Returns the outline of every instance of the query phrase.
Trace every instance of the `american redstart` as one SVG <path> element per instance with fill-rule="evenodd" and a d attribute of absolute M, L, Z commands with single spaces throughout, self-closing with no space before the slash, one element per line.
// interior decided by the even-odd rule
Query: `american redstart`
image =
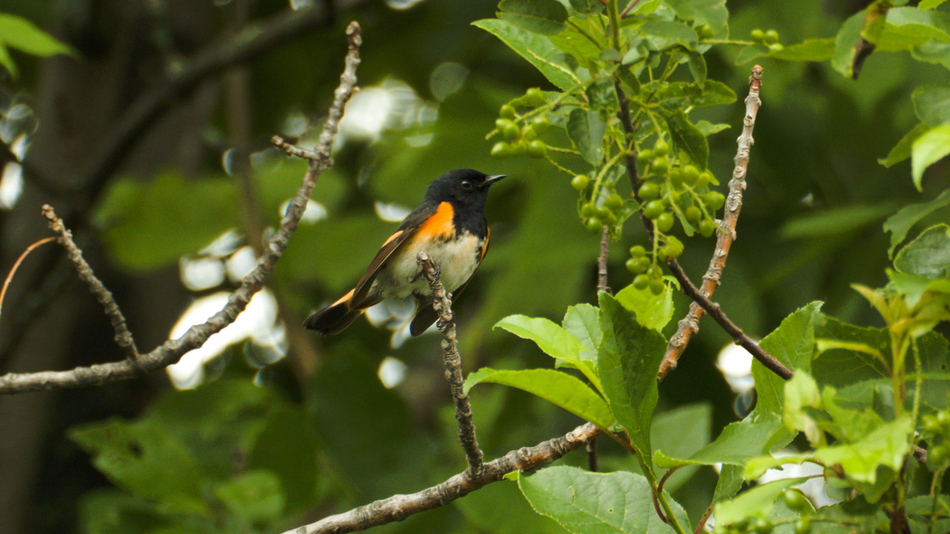
<path fill-rule="evenodd" d="M 470 169 L 448 171 L 429 185 L 423 202 L 407 216 L 395 232 L 385 242 L 354 289 L 329 306 L 315 313 L 305 320 L 304 326 L 323 335 L 335 334 L 346 328 L 368 308 L 386 299 L 414 297 L 417 303 L 416 314 L 410 326 L 410 333 L 417 337 L 439 318 L 431 305 L 431 291 L 417 263 L 417 254 L 424 250 L 440 269 L 440 279 L 446 290 L 457 298 L 469 281 L 487 253 L 490 235 L 484 211 L 490 185 L 502 179 L 505 175 L 490 176 Z"/>

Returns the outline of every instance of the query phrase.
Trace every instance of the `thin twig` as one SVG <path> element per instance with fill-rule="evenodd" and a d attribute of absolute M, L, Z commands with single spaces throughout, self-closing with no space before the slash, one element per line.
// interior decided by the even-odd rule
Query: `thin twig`
<path fill-rule="evenodd" d="M 29 254 L 35 249 L 44 244 L 56 239 L 53 237 L 46 237 L 32 244 L 26 248 L 13 265 L 4 281 L 2 288 L 0 291 L 0 311 L 2 311 L 2 306 L 7 289 L 20 265 Z"/>
<path fill-rule="evenodd" d="M 456 329 L 450 298 L 440 280 L 440 269 L 429 257 L 426 252 L 422 251 L 418 253 L 417 261 L 429 285 L 433 299 L 432 305 L 439 317 L 438 326 L 444 338 L 441 344 L 443 351 L 446 378 L 449 383 L 451 392 L 456 409 L 456 418 L 458 422 L 458 435 L 460 443 L 465 453 L 468 467 L 466 471 L 468 477 L 476 477 L 483 466 L 483 454 L 478 445 L 474 425 L 472 421 L 472 411 L 470 401 L 463 388 L 464 381 L 461 366 L 461 359 L 458 349 Z"/>
<path fill-rule="evenodd" d="M 743 131 L 737 141 L 738 146 L 733 174 L 729 184 L 729 191 L 725 205 L 721 229 L 718 233 L 715 251 L 703 280 L 702 291 L 705 296 L 711 298 L 721 282 L 721 276 L 732 244 L 736 237 L 735 229 L 742 204 L 742 194 L 746 187 L 746 175 L 748 166 L 750 149 L 754 142 L 752 135 L 758 109 L 762 105 L 759 96 L 763 68 L 757 64 L 752 70 L 749 80 L 749 93 L 745 100 L 746 110 L 743 122 Z M 704 309 L 695 302 L 690 305 L 688 314 L 678 323 L 678 331 L 670 338 L 666 354 L 660 366 L 658 380 L 662 380 L 669 372 L 676 368 L 678 361 L 691 339 L 699 331 L 699 322 L 704 313 Z"/>
<path fill-rule="evenodd" d="M 443 483 L 409 495 L 396 495 L 286 532 L 285 534 L 317 534 L 330 533 L 339 534 L 364 530 L 396 521 L 401 521 L 414 514 L 443 506 L 491 483 L 499 481 L 508 473 L 515 471 L 530 471 L 555 461 L 569 452 L 581 447 L 592 437 L 601 432 L 594 425 L 587 423 L 576 428 L 564 436 L 543 442 L 533 447 L 528 447 L 508 452 L 502 457 L 484 464 L 476 476 L 471 476 L 468 471 L 455 475 Z"/>
<path fill-rule="evenodd" d="M 715 506 L 714 502 L 708 506 L 706 510 L 697 523 L 697 525 L 694 531 L 694 534 L 700 534 L 703 530 L 706 523 L 711 516 Z"/>
<path fill-rule="evenodd" d="M 346 59 L 346 66 L 319 143 L 317 153 L 323 155 L 316 162 L 312 162 L 276 233 L 269 239 L 263 255 L 258 259 L 257 266 L 245 276 L 240 287 L 229 298 L 227 305 L 203 324 L 192 327 L 178 340 L 170 340 L 152 351 L 140 356 L 138 366 L 127 360 L 77 368 L 67 371 L 48 371 L 33 373 L 12 373 L 0 376 L 0 393 L 15 393 L 48 389 L 71 388 L 98 385 L 136 377 L 138 373 L 156 370 L 175 362 L 184 354 L 204 344 L 209 337 L 232 323 L 245 308 L 253 295 L 263 287 L 264 282 L 285 250 L 290 236 L 297 228 L 318 177 L 329 164 L 329 150 L 338 129 L 345 105 L 353 91 L 356 82 L 355 71 L 360 62 L 359 53 L 361 38 L 359 25 L 353 21 L 347 29 L 349 49 Z"/>
<path fill-rule="evenodd" d="M 673 275 L 680 283 L 684 292 L 704 309 L 733 339 L 735 343 L 746 349 L 755 358 L 767 368 L 785 380 L 790 380 L 794 373 L 774 357 L 764 350 L 727 317 L 718 304 L 713 302 L 699 291 L 687 276 L 680 265 L 675 260 L 671 260 L 666 263 Z"/>
<path fill-rule="evenodd" d="M 71 232 L 65 227 L 62 220 L 57 217 L 52 206 L 45 205 L 41 208 L 43 216 L 47 218 L 51 230 L 57 234 L 57 241 L 66 251 L 68 257 L 75 267 L 79 278 L 88 285 L 92 293 L 103 307 L 106 315 L 111 321 L 115 334 L 114 340 L 124 352 L 129 362 L 134 365 L 138 365 L 140 357 L 132 335 L 128 328 L 126 320 L 112 294 L 95 275 L 89 265 L 82 256 L 82 252 L 76 245 L 72 238 Z"/>
<path fill-rule="evenodd" d="M 608 283 L 608 258 L 610 237 L 607 225 L 605 224 L 602 230 L 602 235 L 600 243 L 600 254 L 598 260 L 598 278 L 597 291 L 611 292 Z"/>
<path fill-rule="evenodd" d="M 598 460 L 597 437 L 593 436 L 587 443 L 586 447 L 586 451 L 588 454 L 588 470 L 592 472 L 598 472 L 599 470 Z"/>

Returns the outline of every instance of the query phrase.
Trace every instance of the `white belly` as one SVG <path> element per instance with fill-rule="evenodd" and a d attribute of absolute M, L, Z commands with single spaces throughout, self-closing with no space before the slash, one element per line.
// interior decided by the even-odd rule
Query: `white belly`
<path fill-rule="evenodd" d="M 458 238 L 445 242 L 439 241 L 428 246 L 410 243 L 405 253 L 400 254 L 398 260 L 392 261 L 385 267 L 373 285 L 371 292 L 378 291 L 380 287 L 391 287 L 380 295 L 383 299 L 394 298 L 404 298 L 414 294 L 419 295 L 431 295 L 428 283 L 422 275 L 417 262 L 417 254 L 424 250 L 441 270 L 440 280 L 448 292 L 452 293 L 470 278 L 478 266 L 483 241 L 469 233 Z M 382 278 L 389 278 L 393 284 L 380 284 Z"/>

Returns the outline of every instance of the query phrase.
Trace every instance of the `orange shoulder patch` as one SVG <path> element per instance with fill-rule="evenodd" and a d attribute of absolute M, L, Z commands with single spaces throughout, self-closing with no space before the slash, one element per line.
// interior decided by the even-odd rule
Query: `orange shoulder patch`
<path fill-rule="evenodd" d="M 436 238 L 447 240 L 455 237 L 455 230 L 453 221 L 454 217 L 454 210 L 452 206 L 449 202 L 441 202 L 438 207 L 437 211 L 424 222 L 420 226 L 416 232 L 417 238 L 431 239 Z"/>
<path fill-rule="evenodd" d="M 479 262 L 483 260 L 486 255 L 488 251 L 490 239 L 490 228 L 486 228 L 486 237 L 480 251 Z"/>

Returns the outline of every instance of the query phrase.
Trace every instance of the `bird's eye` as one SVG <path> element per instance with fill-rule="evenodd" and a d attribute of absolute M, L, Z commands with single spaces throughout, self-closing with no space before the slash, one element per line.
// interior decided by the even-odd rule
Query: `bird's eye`
<path fill-rule="evenodd" d="M 473 186 L 471 182 L 466 180 L 461 182 L 461 185 L 463 189 L 468 190 L 472 189 Z"/>

